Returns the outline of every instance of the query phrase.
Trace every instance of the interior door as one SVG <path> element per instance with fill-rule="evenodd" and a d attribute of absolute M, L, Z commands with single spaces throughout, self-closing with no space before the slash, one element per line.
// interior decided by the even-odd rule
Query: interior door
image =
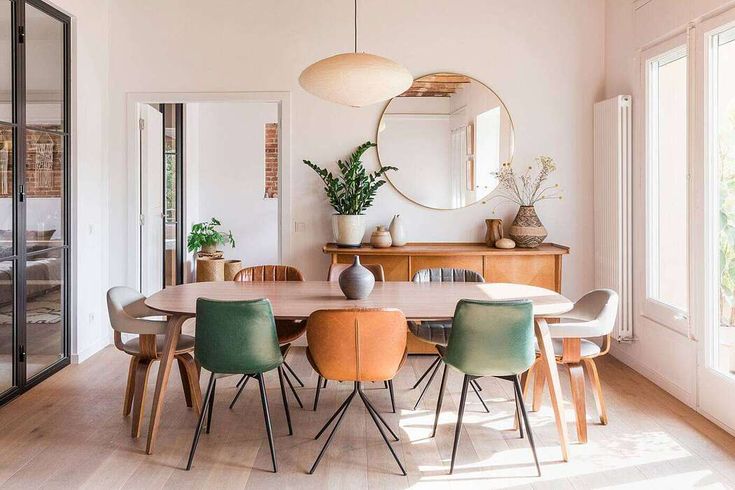
<path fill-rule="evenodd" d="M 140 109 L 140 203 L 140 248 L 139 252 L 140 262 L 140 291 L 147 296 L 163 289 L 163 258 L 164 254 L 163 225 L 164 214 L 163 199 L 163 178 L 164 168 L 163 145 L 163 116 L 159 109 L 148 104 L 141 104 Z"/>

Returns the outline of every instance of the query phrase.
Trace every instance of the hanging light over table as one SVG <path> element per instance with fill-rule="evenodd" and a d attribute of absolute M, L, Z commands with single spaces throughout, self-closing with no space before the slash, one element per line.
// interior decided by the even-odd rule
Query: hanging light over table
<path fill-rule="evenodd" d="M 320 60 L 306 68 L 299 77 L 299 83 L 307 91 L 320 98 L 341 104 L 356 107 L 361 107 L 389 99 L 402 93 L 412 85 L 413 77 L 407 69 L 399 64 L 386 58 L 366 53 L 357 53 L 357 0 L 355 0 L 355 48 L 353 53 L 344 53 Z"/>

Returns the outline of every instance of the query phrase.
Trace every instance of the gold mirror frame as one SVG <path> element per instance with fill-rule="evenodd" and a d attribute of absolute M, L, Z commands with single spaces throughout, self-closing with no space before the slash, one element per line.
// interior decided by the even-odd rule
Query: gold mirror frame
<path fill-rule="evenodd" d="M 433 72 L 415 78 L 414 82 L 420 81 L 427 77 L 442 75 L 453 75 L 465 77 L 481 85 L 497 98 L 500 103 L 500 107 L 507 113 L 510 124 L 511 136 L 510 155 L 506 163 L 512 163 L 515 150 L 515 128 L 513 120 L 509 110 L 500 96 L 486 84 L 470 76 L 458 73 L 450 72 Z M 406 199 L 424 208 L 436 210 L 453 210 L 464 209 L 483 202 L 493 193 L 495 189 L 489 191 L 486 195 L 472 203 L 457 207 L 438 207 L 430 206 L 415 200 L 404 193 L 391 179 L 389 171 L 384 176 L 386 179 L 397 192 Z M 384 119 L 388 108 L 393 100 L 404 95 L 401 94 L 387 101 L 381 113 L 381 116 L 376 131 L 376 151 L 378 159 L 378 163 L 383 169 L 383 163 L 380 154 L 380 137 L 381 129 L 384 125 Z M 411 90 L 413 86 L 407 90 Z M 501 164 L 506 162 L 500 162 Z"/>

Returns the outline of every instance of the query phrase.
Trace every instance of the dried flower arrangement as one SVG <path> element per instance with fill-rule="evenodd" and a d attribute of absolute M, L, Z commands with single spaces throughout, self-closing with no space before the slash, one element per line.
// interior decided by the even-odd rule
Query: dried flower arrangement
<path fill-rule="evenodd" d="M 535 158 L 536 166 L 528 166 L 520 176 L 516 175 L 510 163 L 504 163 L 497 175 L 500 191 L 490 199 L 499 198 L 513 202 L 521 206 L 532 206 L 539 201 L 551 199 L 561 199 L 562 195 L 558 184 L 550 185 L 544 185 L 551 173 L 557 169 L 554 160 L 548 156 L 541 155 Z"/>

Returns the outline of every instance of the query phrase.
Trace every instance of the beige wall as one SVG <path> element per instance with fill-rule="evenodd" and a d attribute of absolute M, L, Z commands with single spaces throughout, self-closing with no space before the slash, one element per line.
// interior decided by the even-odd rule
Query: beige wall
<path fill-rule="evenodd" d="M 124 256 L 127 239 L 128 203 L 125 120 L 125 97 L 128 92 L 215 91 L 292 91 L 292 162 L 292 185 L 293 221 L 305 224 L 305 231 L 293 234 L 290 261 L 312 279 L 324 277 L 328 262 L 319 249 L 331 237 L 330 212 L 317 177 L 300 162 L 303 158 L 329 165 L 366 140 L 374 140 L 382 104 L 357 110 L 324 102 L 301 90 L 297 81 L 300 71 L 317 59 L 352 48 L 352 3 L 338 0 L 222 1 L 207 3 L 190 0 L 129 1 L 111 3 L 110 100 L 110 194 L 110 256 Z M 603 95 L 604 4 L 602 0 L 489 1 L 483 0 L 434 0 L 430 9 L 420 0 L 372 0 L 363 4 L 360 14 L 360 48 L 390 57 L 406 65 L 415 76 L 442 70 L 469 74 L 494 89 L 507 105 L 516 126 L 516 161 L 522 165 L 541 153 L 555 156 L 559 168 L 556 177 L 566 191 L 565 200 L 541 204 L 539 213 L 550 232 L 549 239 L 572 247 L 572 255 L 565 259 L 564 292 L 575 298 L 592 287 L 592 104 Z M 491 205 L 478 205 L 458 211 L 430 211 L 405 200 L 389 186 L 382 188 L 368 216 L 369 224 L 388 223 L 394 213 L 401 213 L 407 223 L 409 238 L 415 241 L 478 241 L 484 237 L 484 219 L 491 216 Z M 111 283 L 127 282 L 124 261 L 111 261 Z M 501 216 L 512 219 L 512 206 L 500 207 Z M 373 169 L 377 163 L 372 152 L 365 161 Z"/>

